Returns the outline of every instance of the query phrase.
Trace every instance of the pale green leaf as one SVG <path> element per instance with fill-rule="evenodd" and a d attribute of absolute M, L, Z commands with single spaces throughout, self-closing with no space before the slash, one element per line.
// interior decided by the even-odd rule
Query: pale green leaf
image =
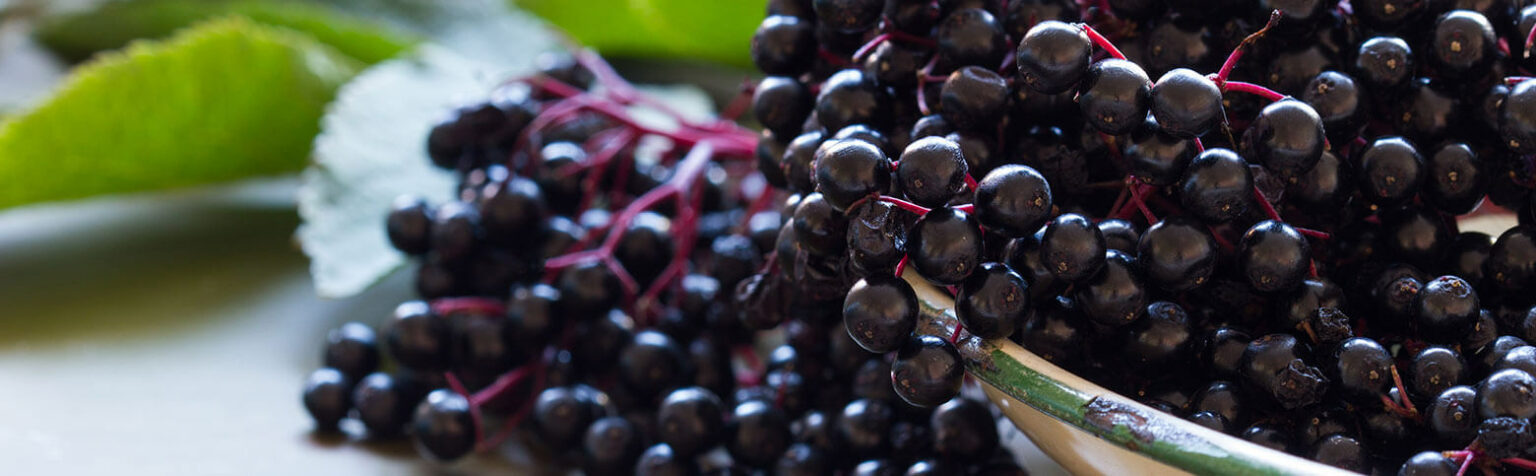
<path fill-rule="evenodd" d="M 135 0 L 110 2 L 96 8 L 45 20 L 34 33 L 40 42 L 68 61 L 81 61 L 98 52 L 117 49 L 136 39 L 165 37 L 184 27 L 211 18 L 238 15 L 263 24 L 283 27 L 303 32 L 345 54 L 363 62 L 372 63 L 391 58 L 420 40 L 415 35 L 375 22 L 363 21 L 341 11 L 323 5 L 285 1 L 221 0 Z"/>
<path fill-rule="evenodd" d="M 537 14 L 559 27 L 583 44 L 610 55 L 622 55 L 703 59 L 738 66 L 750 66 L 749 52 L 750 38 L 766 12 L 766 0 L 586 0 L 578 2 L 570 0 L 511 0 L 519 6 Z"/>
<path fill-rule="evenodd" d="M 137 42 L 122 51 L 104 54 L 82 66 L 41 106 L 0 123 L 0 173 L 12 186 L 0 188 L 0 208 L 36 202 L 187 186 L 298 170 L 304 163 L 324 109 L 338 87 L 358 71 L 358 63 L 304 35 L 235 18 L 206 22 L 162 42 Z"/>

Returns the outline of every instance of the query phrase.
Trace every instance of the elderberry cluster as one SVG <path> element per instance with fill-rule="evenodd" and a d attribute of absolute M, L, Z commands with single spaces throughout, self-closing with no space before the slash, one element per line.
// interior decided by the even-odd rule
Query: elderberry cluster
<path fill-rule="evenodd" d="M 963 338 L 1008 339 L 1097 383 L 1193 422 L 1264 446 L 1363 473 L 1442 474 L 1536 470 L 1536 379 L 1536 225 L 1536 81 L 1529 81 L 1536 9 L 1522 2 L 1361 0 L 1347 1 L 773 0 L 752 41 L 752 59 L 765 76 L 753 89 L 753 114 L 764 128 L 757 149 L 758 165 L 768 182 L 790 193 L 773 253 L 768 289 L 816 309 L 841 302 L 842 322 L 859 347 L 892 361 L 892 382 L 903 401 L 924 408 L 954 397 L 962 386 L 964 359 L 955 344 Z M 952 293 L 960 327 L 942 336 L 923 326 L 914 281 Z M 1496 236 L 1458 230 L 1458 217 L 1500 208 L 1517 213 L 1520 224 Z M 759 329 L 783 318 L 766 313 Z M 791 303 L 790 317 L 808 311 Z"/>
<path fill-rule="evenodd" d="M 949 391 L 923 409 L 900 403 L 891 375 L 927 370 L 885 360 L 860 348 L 842 324 L 841 304 L 854 279 L 842 271 L 799 282 L 780 269 L 780 237 L 806 228 L 806 237 L 843 216 L 819 196 L 791 196 L 771 186 L 754 163 L 760 144 L 757 135 L 728 121 L 692 121 L 636 90 L 593 53 L 579 51 L 571 58 L 551 57 L 536 75 L 509 82 L 482 103 L 456 109 L 432 129 L 425 146 L 434 164 L 459 174 L 456 200 L 432 204 L 410 196 L 397 200 L 384 225 L 391 244 L 415 260 L 417 300 L 401 303 L 379 331 L 349 322 L 327 335 L 323 365 L 304 386 L 303 401 L 321 431 L 346 431 L 373 439 L 411 438 L 425 458 L 450 462 L 518 439 L 542 465 L 565 465 L 594 475 L 797 474 L 1023 474 L 1001 444 L 990 405 Z M 959 387 L 959 362 L 936 346 Z M 639 120 L 638 108 L 669 119 L 670 126 Z M 842 233 L 821 238 L 841 251 Z M 747 95 L 733 108 L 745 111 Z"/>

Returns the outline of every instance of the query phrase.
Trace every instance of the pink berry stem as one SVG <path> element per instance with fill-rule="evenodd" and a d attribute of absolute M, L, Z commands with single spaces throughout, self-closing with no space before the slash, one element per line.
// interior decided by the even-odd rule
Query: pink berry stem
<path fill-rule="evenodd" d="M 1238 60 L 1242 57 L 1248 47 L 1262 37 L 1277 24 L 1282 16 L 1282 12 L 1278 9 L 1272 11 L 1269 20 L 1261 29 L 1246 37 L 1236 46 L 1226 59 L 1218 72 L 1211 79 L 1219 88 L 1223 88 L 1227 81 Z"/>
<path fill-rule="evenodd" d="M 931 211 L 931 209 L 913 203 L 902 199 L 881 195 L 878 200 L 892 204 L 901 209 L 920 215 L 924 215 Z"/>
<path fill-rule="evenodd" d="M 1236 81 L 1227 81 L 1224 85 L 1224 90 L 1240 92 L 1257 95 L 1273 101 L 1279 101 L 1287 96 L 1263 86 L 1251 83 Z"/>
<path fill-rule="evenodd" d="M 1116 59 L 1125 60 L 1126 56 L 1108 39 L 1091 26 L 1085 23 L 1079 23 L 1078 25 L 1085 33 L 1095 45 L 1103 49 L 1112 57 Z"/>

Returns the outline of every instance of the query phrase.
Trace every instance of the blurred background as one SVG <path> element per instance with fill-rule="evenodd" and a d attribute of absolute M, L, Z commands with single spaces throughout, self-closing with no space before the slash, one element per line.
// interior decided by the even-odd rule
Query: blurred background
<path fill-rule="evenodd" d="M 311 436 L 312 423 L 299 404 L 300 382 L 318 364 L 325 331 L 349 320 L 377 324 L 411 293 L 410 279 L 378 247 L 389 196 L 438 183 L 406 178 L 392 164 L 425 164 L 424 131 L 437 115 L 460 102 L 483 97 L 498 81 L 535 67 L 540 54 L 577 43 L 598 49 L 637 83 L 687 83 L 672 92 L 695 109 L 712 109 L 733 97 L 750 73 L 746 46 L 764 8 L 762 0 L 457 0 L 446 2 L 423 0 L 0 0 L 0 214 L 0 390 L 8 396 L 0 411 L 0 455 L 8 474 L 375 474 L 539 472 L 515 447 L 506 457 L 481 457 L 447 468 L 424 462 L 407 442 L 375 443 Z M 327 292 L 316 288 L 323 261 L 350 278 Z M 336 248 L 363 249 L 362 257 L 325 255 Z"/>

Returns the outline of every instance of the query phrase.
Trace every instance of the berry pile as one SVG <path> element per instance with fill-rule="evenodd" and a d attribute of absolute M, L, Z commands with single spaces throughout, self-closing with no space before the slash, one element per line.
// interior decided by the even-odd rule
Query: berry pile
<path fill-rule="evenodd" d="M 305 386 L 304 402 L 323 429 L 355 417 L 375 436 L 410 434 L 426 456 L 451 461 L 525 430 L 527 443 L 595 474 L 726 474 L 766 470 L 784 474 L 1014 474 L 1021 472 L 999 445 L 990 408 L 960 395 L 965 379 L 961 338 L 1008 339 L 1095 382 L 1216 431 L 1349 470 L 1408 474 L 1536 471 L 1536 293 L 1536 81 L 1529 81 L 1536 7 L 1500 1 L 772 0 L 750 50 L 764 77 L 724 115 L 750 110 L 764 130 L 756 135 L 724 120 L 693 122 L 642 95 L 591 53 L 556 62 L 444 120 L 426 141 L 433 162 L 460 175 L 459 200 L 438 205 L 403 197 L 388 218 L 389 237 L 400 251 L 419 257 L 418 300 L 401 304 L 382 339 L 395 371 L 385 374 L 372 330 L 350 323 L 329 335 L 325 364 Z M 914 282 L 951 292 L 960 326 L 943 336 L 922 325 Z M 1521 224 L 1496 237 L 1457 230 L 1457 217 L 1499 207 L 1514 210 Z M 636 119 L 635 108 L 651 108 L 675 123 L 664 128 Z"/>

